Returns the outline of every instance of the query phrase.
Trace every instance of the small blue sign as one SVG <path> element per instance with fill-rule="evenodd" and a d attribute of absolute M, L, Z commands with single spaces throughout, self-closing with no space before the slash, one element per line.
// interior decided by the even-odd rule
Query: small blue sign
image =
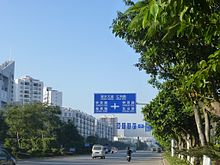
<path fill-rule="evenodd" d="M 127 129 L 131 129 L 131 123 L 127 123 Z"/>
<path fill-rule="evenodd" d="M 139 123 L 140 124 L 134 123 L 128 123 L 122 122 L 124 123 L 117 123 L 116 126 L 117 129 L 145 129 L 145 132 L 148 132 L 152 131 L 152 127 L 150 126 L 148 122 L 145 122 L 145 124 Z"/>
<path fill-rule="evenodd" d="M 126 123 L 122 123 L 122 129 L 126 129 Z"/>
<path fill-rule="evenodd" d="M 138 128 L 137 127 L 136 123 L 132 123 L 132 128 L 134 129 Z"/>
<path fill-rule="evenodd" d="M 145 132 L 149 132 L 153 129 L 152 128 L 147 121 L 145 124 Z"/>
<path fill-rule="evenodd" d="M 134 93 L 98 93 L 94 94 L 94 113 L 136 113 L 136 94 Z"/>
<path fill-rule="evenodd" d="M 145 127 L 145 132 L 150 132 L 152 129 L 152 127 L 148 125 L 146 126 Z"/>
<path fill-rule="evenodd" d="M 144 124 L 138 124 L 138 128 L 144 128 Z"/>
<path fill-rule="evenodd" d="M 121 123 L 117 123 L 117 129 L 120 129 L 121 125 Z"/>

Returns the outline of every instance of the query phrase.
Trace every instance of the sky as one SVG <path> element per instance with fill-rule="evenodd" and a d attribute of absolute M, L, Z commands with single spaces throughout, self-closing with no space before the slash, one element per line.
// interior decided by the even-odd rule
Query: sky
<path fill-rule="evenodd" d="M 0 64 L 7 60 L 15 60 L 15 78 L 27 75 L 39 80 L 43 81 L 45 86 L 51 86 L 52 88 L 63 92 L 63 106 L 81 110 L 98 118 L 100 115 L 94 114 L 94 93 L 136 93 L 138 103 L 148 103 L 157 95 L 157 90 L 147 83 L 149 76 L 144 71 L 140 71 L 134 66 L 138 61 L 139 55 L 121 39 L 114 36 L 110 27 L 114 18 L 117 16 L 117 11 L 125 11 L 126 7 L 122 0 L 46 0 L 0 0 Z M 137 114 L 122 114 L 116 115 L 121 122 L 143 122 L 143 116 L 141 112 L 141 106 L 137 104 Z"/>

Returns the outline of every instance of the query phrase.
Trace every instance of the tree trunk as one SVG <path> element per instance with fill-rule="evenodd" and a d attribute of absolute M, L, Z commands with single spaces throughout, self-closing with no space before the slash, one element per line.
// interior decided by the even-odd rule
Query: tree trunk
<path fill-rule="evenodd" d="M 182 144 L 181 138 L 182 137 L 178 136 L 178 140 L 177 145 L 179 152 L 181 150 L 181 142 Z M 181 158 L 181 154 L 179 153 L 178 154 L 178 158 Z"/>
<path fill-rule="evenodd" d="M 175 148 L 174 150 L 175 146 L 175 140 L 173 138 L 171 141 L 171 156 L 174 157 L 175 153 Z"/>
<path fill-rule="evenodd" d="M 190 136 L 190 134 L 187 134 L 186 143 L 186 147 L 188 152 L 189 150 L 192 146 L 193 142 L 193 138 L 194 137 Z M 190 164 L 194 165 L 192 164 L 194 164 L 194 159 L 196 158 L 188 156 L 187 157 L 187 161 L 191 163 Z"/>
<path fill-rule="evenodd" d="M 206 142 L 209 143 L 210 141 L 210 122 L 209 115 L 208 111 L 204 108 L 203 110 L 205 122 L 205 134 Z"/>
<path fill-rule="evenodd" d="M 205 155 L 203 155 L 203 165 L 212 165 L 211 159 Z"/>
<path fill-rule="evenodd" d="M 184 140 L 182 140 L 181 143 L 181 150 L 184 149 Z M 184 159 L 184 155 L 181 154 L 180 158 L 183 160 Z"/>
<path fill-rule="evenodd" d="M 189 145 L 190 143 L 190 148 L 193 148 L 195 145 L 196 141 L 194 136 L 193 135 L 189 137 L 191 138 L 188 140 L 190 140 Z M 190 164 L 194 165 L 195 163 L 195 157 L 190 157 L 190 161 L 189 159 Z"/>
<path fill-rule="evenodd" d="M 211 103 L 211 107 L 207 109 L 209 112 L 217 116 L 220 116 L 220 102 L 218 101 L 214 101 L 212 102 Z"/>
<path fill-rule="evenodd" d="M 20 141 L 18 132 L 16 132 L 17 143 L 19 148 L 20 148 L 20 142 L 18 141 Z"/>
<path fill-rule="evenodd" d="M 220 116 L 220 102 L 219 101 L 215 101 L 211 103 L 211 105 L 214 111 L 217 116 Z"/>
<path fill-rule="evenodd" d="M 199 111 L 199 107 L 197 103 L 195 106 L 194 104 L 194 114 L 196 123 L 199 136 L 200 141 L 202 146 L 205 146 L 206 144 L 205 136 L 204 135 L 202 126 L 200 112 Z"/>
<path fill-rule="evenodd" d="M 190 136 L 191 135 L 187 134 L 186 142 L 186 146 L 187 152 L 189 150 L 191 146 L 191 141 Z M 187 156 L 187 161 L 190 161 L 190 156 Z"/>
<path fill-rule="evenodd" d="M 203 109 L 204 116 L 205 122 L 205 135 L 206 143 L 209 143 L 210 141 L 210 123 L 208 111 L 204 108 Z M 208 156 L 204 155 L 203 156 L 203 165 L 211 165 L 211 163 L 212 165 L 211 160 Z"/>

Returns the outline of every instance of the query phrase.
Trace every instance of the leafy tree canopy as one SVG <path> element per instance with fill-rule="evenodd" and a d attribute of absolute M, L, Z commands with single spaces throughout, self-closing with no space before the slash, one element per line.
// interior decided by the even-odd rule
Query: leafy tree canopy
<path fill-rule="evenodd" d="M 172 80 L 178 82 L 176 87 L 178 91 L 177 95 L 185 95 L 193 101 L 200 100 L 210 102 L 208 103 L 215 101 L 219 103 L 219 96 L 217 95 L 217 91 L 220 87 L 220 54 L 219 50 L 220 44 L 220 2 L 217 0 L 194 0 L 190 1 L 176 0 L 141 0 L 133 4 L 129 3 L 129 8 L 123 13 L 119 11 L 117 18 L 113 21 L 112 28 L 115 35 L 123 39 L 141 55 L 139 62 L 136 66 L 140 69 L 145 70 L 151 77 L 150 83 L 160 88 L 161 82 Z M 213 113 L 218 114 L 218 113 L 213 111 Z"/>

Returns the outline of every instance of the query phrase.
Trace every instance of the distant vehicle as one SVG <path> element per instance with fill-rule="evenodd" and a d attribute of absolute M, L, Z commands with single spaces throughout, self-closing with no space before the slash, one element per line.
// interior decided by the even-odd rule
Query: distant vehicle
<path fill-rule="evenodd" d="M 100 157 L 101 159 L 105 159 L 105 155 L 106 151 L 105 147 L 102 145 L 93 145 L 92 150 L 92 159 L 97 158 L 95 157 Z"/>
<path fill-rule="evenodd" d="M 162 150 L 159 146 L 157 149 L 158 154 L 159 153 L 163 152 L 162 151 Z"/>
<path fill-rule="evenodd" d="M 156 147 L 152 147 L 151 150 L 152 151 L 157 151 L 157 148 Z"/>
<path fill-rule="evenodd" d="M 16 161 L 14 157 L 9 154 L 10 153 L 6 150 L 2 148 L 0 148 L 0 165 L 16 165 Z"/>
<path fill-rule="evenodd" d="M 118 150 L 116 147 L 112 147 L 111 149 L 111 153 L 115 153 L 119 151 Z"/>
<path fill-rule="evenodd" d="M 160 146 L 156 145 L 154 145 L 151 149 L 151 151 L 155 151 L 159 153 L 162 152 L 162 148 Z"/>
<path fill-rule="evenodd" d="M 106 155 L 107 154 L 111 152 L 111 145 L 110 147 L 107 143 L 107 145 L 104 145 Z"/>
<path fill-rule="evenodd" d="M 107 146 L 104 146 L 105 154 L 108 154 L 109 150 Z"/>

